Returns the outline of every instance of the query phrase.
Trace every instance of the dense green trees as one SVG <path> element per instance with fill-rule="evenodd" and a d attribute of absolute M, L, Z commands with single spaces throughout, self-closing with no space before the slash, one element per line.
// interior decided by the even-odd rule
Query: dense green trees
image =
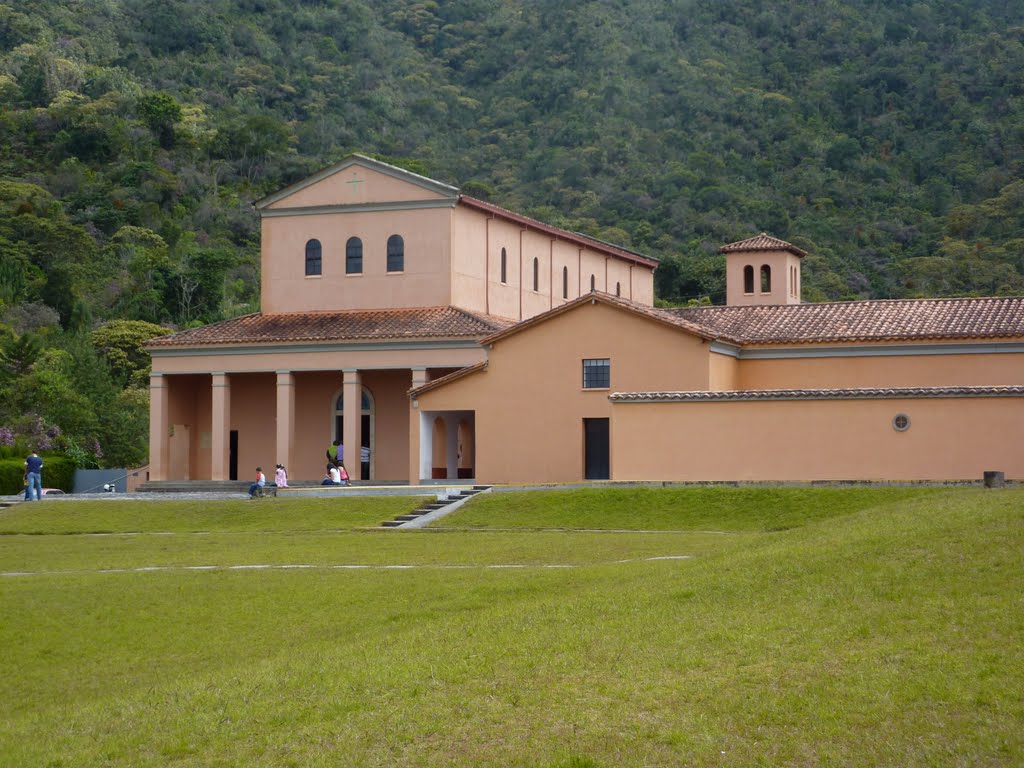
<path fill-rule="evenodd" d="M 258 306 L 258 224 L 250 202 L 356 150 L 414 162 L 416 170 L 557 225 L 621 243 L 663 259 L 656 286 L 661 300 L 723 299 L 723 265 L 717 246 L 765 230 L 805 247 L 805 298 L 824 299 L 1022 292 L 1024 268 L 1024 28 L 1015 5 L 991 0 L 904 3 L 735 0 L 576 0 L 572 2 L 356 0 L 18 0 L 0 0 L 0 318 L 5 354 L 23 361 L 38 341 L 39 355 L 17 379 L 35 374 L 37 387 L 21 387 L 19 405 L 43 413 L 25 392 L 100 389 L 105 376 L 115 388 L 139 383 L 108 350 L 90 358 L 79 331 L 119 319 L 179 328 L 251 311 Z M 104 406 L 74 429 L 103 430 Z"/>

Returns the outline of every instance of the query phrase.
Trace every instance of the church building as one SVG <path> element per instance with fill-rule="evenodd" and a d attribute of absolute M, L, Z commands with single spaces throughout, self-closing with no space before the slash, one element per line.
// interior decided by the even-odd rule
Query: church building
<path fill-rule="evenodd" d="M 261 312 L 152 340 L 150 480 L 231 479 L 248 476 L 256 465 L 285 464 L 294 480 L 323 477 L 326 446 L 339 439 L 350 474 L 365 481 L 475 480 L 488 483 L 571 482 L 592 479 L 643 481 L 760 480 L 967 480 L 993 469 L 1024 478 L 1019 436 L 1024 432 L 1024 299 L 1015 297 L 800 303 L 800 248 L 764 234 L 726 246 L 727 305 L 669 310 L 653 307 L 654 258 L 554 227 L 460 193 L 458 189 L 366 157 L 355 155 L 256 203 L 261 219 Z"/>

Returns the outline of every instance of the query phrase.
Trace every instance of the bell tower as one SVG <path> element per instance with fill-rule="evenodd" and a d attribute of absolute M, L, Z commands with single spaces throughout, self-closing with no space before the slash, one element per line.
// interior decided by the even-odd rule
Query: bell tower
<path fill-rule="evenodd" d="M 806 252 L 791 244 L 763 233 L 755 237 L 721 246 L 720 251 L 726 255 L 726 304 L 731 305 L 772 305 L 801 303 L 801 286 L 800 263 Z"/>

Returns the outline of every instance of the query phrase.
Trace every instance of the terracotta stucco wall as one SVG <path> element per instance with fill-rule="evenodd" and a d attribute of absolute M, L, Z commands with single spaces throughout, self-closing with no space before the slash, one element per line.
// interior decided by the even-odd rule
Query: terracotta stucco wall
<path fill-rule="evenodd" d="M 368 349 L 360 350 L 295 352 L 284 346 L 279 353 L 265 352 L 230 354 L 231 350 L 205 350 L 214 354 L 189 354 L 185 351 L 174 356 L 154 356 L 152 369 L 157 373 L 180 374 L 215 371 L 226 372 L 276 371 L 283 370 L 297 371 L 388 368 L 393 369 L 414 367 L 449 368 L 471 365 L 484 359 L 484 351 L 472 341 L 473 346 L 438 349 L 374 349 L 374 344 L 367 344 Z"/>
<path fill-rule="evenodd" d="M 203 463 L 200 451 L 201 429 L 203 424 L 209 423 L 210 401 L 210 390 L 209 377 L 199 376 L 172 377 L 167 381 L 168 391 L 168 427 L 175 430 L 169 441 L 169 465 L 176 475 L 175 479 L 190 479 L 202 477 Z M 181 464 L 182 459 L 187 460 L 187 468 Z M 209 454 L 207 449 L 207 469 L 208 471 Z"/>
<path fill-rule="evenodd" d="M 345 205 L 443 199 L 445 195 L 406 180 L 360 165 L 354 165 L 332 174 L 303 188 L 268 206 L 271 210 L 285 208 L 332 205 Z"/>
<path fill-rule="evenodd" d="M 452 304 L 477 312 L 490 313 L 487 294 L 489 269 L 487 244 L 489 223 L 488 217 L 479 212 L 457 206 L 451 213 L 451 244 L 452 259 L 451 290 Z"/>
<path fill-rule="evenodd" d="M 718 391 L 739 389 L 739 378 L 740 362 L 736 358 L 726 355 L 712 353 L 709 358 L 709 389 Z"/>
<path fill-rule="evenodd" d="M 559 241 L 554 243 L 553 252 L 554 292 L 554 306 L 558 306 L 579 297 L 579 287 L 580 283 L 579 272 L 578 248 L 564 242 Z"/>
<path fill-rule="evenodd" d="M 520 295 L 521 279 L 521 251 L 520 244 L 521 228 L 515 224 L 498 219 L 489 219 L 487 250 L 489 267 L 488 278 L 488 306 L 491 314 L 514 319 L 521 319 Z M 501 279 L 502 275 L 501 268 L 503 249 L 505 254 L 505 281 Z"/>
<path fill-rule="evenodd" d="M 795 304 L 800 302 L 800 259 L 787 251 L 750 251 L 726 254 L 727 304 L 735 306 L 748 305 L 781 304 Z M 749 265 L 753 268 L 753 292 L 747 294 L 745 287 L 744 268 Z M 770 292 L 762 292 L 761 267 L 770 267 Z"/>
<path fill-rule="evenodd" d="M 238 479 L 249 479 L 255 476 L 255 468 L 258 464 L 269 478 L 273 478 L 273 469 L 277 463 L 275 433 L 276 405 L 276 377 L 272 374 L 235 374 L 230 377 L 231 405 L 230 429 L 238 431 Z"/>
<path fill-rule="evenodd" d="M 396 307 L 439 306 L 450 304 L 450 208 L 397 211 L 354 212 L 262 218 L 261 309 L 267 313 Z M 404 272 L 387 273 L 387 241 L 391 235 L 400 235 L 404 241 Z M 350 237 L 360 237 L 363 248 L 363 270 L 361 274 L 346 274 L 346 244 Z M 305 276 L 305 248 L 310 239 L 320 240 L 322 252 L 322 275 Z"/>
<path fill-rule="evenodd" d="M 649 305 L 653 305 L 653 270 L 583 248 L 539 232 L 522 228 L 519 224 L 491 217 L 478 211 L 457 206 L 452 215 L 452 303 L 467 308 L 517 320 L 533 317 L 589 291 L 591 273 L 595 278 L 596 289 L 613 293 L 618 282 L 622 297 Z M 501 248 L 506 252 L 506 281 L 501 281 Z M 538 272 L 537 291 L 533 287 L 533 266 L 536 258 Z M 567 292 L 563 292 L 563 277 L 568 286 Z"/>
<path fill-rule="evenodd" d="M 476 477 L 484 482 L 572 481 L 583 478 L 582 419 L 609 417 L 612 409 L 607 397 L 610 391 L 642 388 L 665 389 L 706 389 L 709 381 L 707 344 L 684 333 L 602 303 L 585 303 L 548 321 L 496 342 L 490 353 L 487 370 L 458 379 L 441 388 L 426 392 L 418 399 L 416 413 L 431 411 L 474 411 L 476 415 Z M 610 359 L 611 389 L 582 389 L 582 360 L 586 358 Z M 418 434 L 411 439 L 416 453 Z M 411 466 L 420 466 L 411 456 Z"/>
<path fill-rule="evenodd" d="M 850 357 L 829 357 L 770 360 L 740 360 L 737 389 L 806 389 L 823 388 L 1012 385 L 1024 384 L 1024 354 L 1005 353 L 1001 354 L 965 354 Z"/>
<path fill-rule="evenodd" d="M 413 380 L 408 370 L 399 371 L 370 371 L 364 375 L 364 384 L 373 395 L 375 408 L 374 419 L 375 427 L 373 461 L 375 479 L 385 481 L 408 480 L 407 449 L 409 438 L 409 400 L 407 394 Z"/>
<path fill-rule="evenodd" d="M 533 317 L 552 308 L 552 254 L 553 242 L 551 238 L 535 232 L 528 231 L 523 233 L 522 241 L 524 257 L 522 267 L 521 283 L 523 287 L 522 298 L 522 318 Z M 534 291 L 534 264 L 535 260 L 537 268 L 537 287 Z"/>
<path fill-rule="evenodd" d="M 628 481 L 651 480 L 699 481 L 724 480 L 755 481 L 865 480 L 979 480 L 985 470 L 1003 470 L 1009 478 L 1024 479 L 1024 453 L 1020 449 L 1020 435 L 1024 433 L 1024 398 L 978 398 L 974 399 L 860 400 L 687 403 L 618 403 L 613 406 L 611 433 L 613 479 Z M 906 432 L 897 432 L 891 422 L 897 413 L 907 414 L 912 422 Z"/>

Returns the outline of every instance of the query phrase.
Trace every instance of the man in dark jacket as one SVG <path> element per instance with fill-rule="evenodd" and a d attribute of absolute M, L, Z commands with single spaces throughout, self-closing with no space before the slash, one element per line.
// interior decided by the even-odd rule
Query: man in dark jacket
<path fill-rule="evenodd" d="M 25 500 L 31 501 L 33 496 L 33 488 L 36 500 L 41 500 L 42 483 L 41 474 L 43 463 L 37 452 L 33 451 L 25 461 L 26 481 Z"/>

